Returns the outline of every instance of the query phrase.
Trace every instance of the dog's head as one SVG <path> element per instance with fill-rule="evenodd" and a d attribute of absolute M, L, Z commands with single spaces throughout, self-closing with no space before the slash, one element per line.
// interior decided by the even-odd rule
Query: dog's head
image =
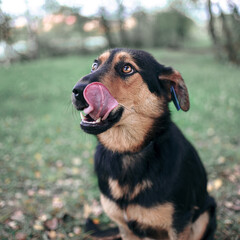
<path fill-rule="evenodd" d="M 189 107 L 188 91 L 180 73 L 174 70 L 170 67 L 166 67 L 157 62 L 149 53 L 143 51 L 126 49 L 114 49 L 103 53 L 93 62 L 91 73 L 81 78 L 73 88 L 72 101 L 77 110 L 84 111 L 87 116 L 82 116 L 81 127 L 85 132 L 97 135 L 100 141 L 105 143 L 110 149 L 120 151 L 134 151 L 140 147 L 145 141 L 153 128 L 160 123 L 159 119 L 169 113 L 168 104 L 173 99 L 183 111 L 187 111 Z M 123 144 L 123 147 L 113 146 Z M 109 145 L 111 141 L 111 148 Z"/>

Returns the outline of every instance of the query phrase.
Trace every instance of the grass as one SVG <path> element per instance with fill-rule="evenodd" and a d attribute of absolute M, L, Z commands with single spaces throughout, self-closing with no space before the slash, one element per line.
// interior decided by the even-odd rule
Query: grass
<path fill-rule="evenodd" d="M 17 63 L 8 68 L 0 68 L 0 75 L 0 166 L 0 239 L 80 239 L 84 236 L 82 227 L 86 216 L 90 214 L 97 221 L 108 223 L 107 219 L 99 206 L 97 184 L 93 171 L 93 157 L 96 141 L 94 137 L 84 134 L 79 127 L 80 118 L 71 105 L 71 89 L 79 78 L 89 72 L 93 59 L 97 56 L 80 56 L 40 60 L 27 63 Z M 239 79 L 240 69 L 229 64 L 219 63 L 209 54 L 193 54 L 189 52 L 176 52 L 168 50 L 150 50 L 161 63 L 172 66 L 181 72 L 187 84 L 190 95 L 191 108 L 188 113 L 176 112 L 171 103 L 173 119 L 198 150 L 209 174 L 209 189 L 218 202 L 218 230 L 216 234 L 216 239 L 240 239 L 239 232 L 240 219 L 239 215 L 240 205 L 239 201 L 240 193 L 240 129 L 239 125 L 240 119 L 240 83 Z"/>

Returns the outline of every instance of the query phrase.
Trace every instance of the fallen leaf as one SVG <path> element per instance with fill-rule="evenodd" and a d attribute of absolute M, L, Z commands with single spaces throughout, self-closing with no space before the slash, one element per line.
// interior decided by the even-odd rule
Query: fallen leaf
<path fill-rule="evenodd" d="M 17 211 L 15 211 L 11 217 L 11 219 L 19 222 L 23 222 L 25 217 L 24 216 L 23 212 L 19 210 Z"/>
<path fill-rule="evenodd" d="M 79 227 L 74 227 L 73 230 L 74 234 L 79 235 L 81 234 L 81 228 Z"/>
<path fill-rule="evenodd" d="M 235 202 L 227 201 L 224 203 L 225 207 L 227 207 L 229 209 L 236 211 L 240 211 L 240 200 L 236 199 L 238 200 L 233 201 Z"/>
<path fill-rule="evenodd" d="M 93 223 L 98 225 L 100 222 L 100 220 L 96 218 L 94 218 L 93 221 Z"/>
<path fill-rule="evenodd" d="M 215 132 L 213 128 L 208 128 L 207 130 L 207 134 L 208 136 L 212 136 L 216 133 Z"/>
<path fill-rule="evenodd" d="M 51 239 L 55 239 L 57 237 L 57 233 L 54 231 L 51 231 L 47 232 L 48 237 Z"/>
<path fill-rule="evenodd" d="M 214 182 L 214 186 L 217 191 L 220 187 L 221 187 L 223 183 L 221 179 L 215 179 Z"/>
<path fill-rule="evenodd" d="M 17 223 L 14 221 L 10 221 L 6 224 L 11 228 L 14 229 L 18 229 Z"/>
<path fill-rule="evenodd" d="M 37 223 L 33 226 L 34 229 L 38 231 L 42 231 L 44 228 L 41 224 Z"/>
<path fill-rule="evenodd" d="M 66 235 L 62 233 L 58 233 L 57 235 L 58 239 L 66 239 Z"/>
<path fill-rule="evenodd" d="M 91 207 L 92 211 L 93 214 L 97 216 L 100 216 L 98 215 L 102 214 L 103 210 L 99 202 L 95 200 L 94 200 Z"/>
<path fill-rule="evenodd" d="M 84 203 L 84 215 L 83 213 L 84 217 L 84 218 L 88 218 L 92 211 L 90 206 L 86 203 L 85 205 Z"/>
<path fill-rule="evenodd" d="M 74 237 L 74 234 L 70 232 L 68 235 L 70 237 Z"/>
<path fill-rule="evenodd" d="M 225 157 L 221 156 L 217 159 L 217 160 L 219 164 L 221 164 L 225 163 L 226 159 Z"/>
<path fill-rule="evenodd" d="M 207 188 L 208 192 L 212 192 L 214 190 L 218 190 L 223 184 L 222 180 L 218 178 L 219 179 L 216 179 L 212 181 L 208 182 Z"/>
<path fill-rule="evenodd" d="M 38 217 L 39 221 L 44 222 L 48 219 L 48 215 L 44 214 L 42 214 Z"/>
<path fill-rule="evenodd" d="M 45 138 L 44 140 L 46 144 L 49 144 L 51 141 L 51 139 L 49 138 Z"/>
<path fill-rule="evenodd" d="M 54 197 L 52 201 L 52 204 L 53 208 L 58 208 L 59 209 L 63 207 L 63 203 L 61 199 L 58 197 Z"/>
<path fill-rule="evenodd" d="M 78 157 L 76 157 L 72 159 L 72 164 L 76 166 L 80 166 L 82 162 L 82 160 Z"/>
<path fill-rule="evenodd" d="M 35 176 L 37 179 L 41 178 L 41 173 L 38 171 L 37 171 L 33 174 L 35 174 Z"/>
<path fill-rule="evenodd" d="M 27 235 L 26 234 L 22 232 L 18 232 L 18 234 L 17 232 L 15 236 L 16 240 L 26 240 L 27 239 Z"/>
<path fill-rule="evenodd" d="M 35 191 L 33 189 L 29 189 L 27 192 L 28 196 L 34 196 L 35 195 Z"/>
<path fill-rule="evenodd" d="M 58 168 L 62 168 L 63 166 L 63 162 L 61 160 L 57 160 L 56 163 L 56 167 Z"/>
<path fill-rule="evenodd" d="M 37 152 L 34 156 L 35 159 L 39 161 L 40 160 L 42 159 L 42 155 L 41 154 Z"/>
<path fill-rule="evenodd" d="M 49 230 L 56 230 L 58 227 L 58 219 L 57 218 L 53 218 L 53 219 L 48 220 L 44 223 L 45 227 Z"/>

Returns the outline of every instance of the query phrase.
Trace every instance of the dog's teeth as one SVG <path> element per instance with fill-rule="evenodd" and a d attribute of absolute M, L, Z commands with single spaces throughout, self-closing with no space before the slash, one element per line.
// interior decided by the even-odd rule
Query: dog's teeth
<path fill-rule="evenodd" d="M 81 121 L 82 120 L 84 120 L 84 116 L 82 112 L 80 112 Z"/>
<path fill-rule="evenodd" d="M 98 118 L 96 121 L 96 123 L 100 123 L 101 122 L 101 118 Z"/>

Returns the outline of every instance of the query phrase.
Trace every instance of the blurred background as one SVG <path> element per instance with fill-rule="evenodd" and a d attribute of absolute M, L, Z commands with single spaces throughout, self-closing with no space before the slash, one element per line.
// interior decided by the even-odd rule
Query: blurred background
<path fill-rule="evenodd" d="M 84 221 L 89 216 L 93 218 L 95 223 L 106 227 L 112 224 L 104 214 L 99 203 L 99 192 L 93 169 L 93 157 L 97 139 L 83 133 L 79 128 L 80 117 L 71 104 L 71 90 L 80 77 L 90 72 L 92 63 L 99 53 L 109 48 L 122 47 L 143 49 L 150 52 L 160 63 L 171 66 L 181 72 L 189 90 L 191 107 L 189 113 L 177 112 L 170 103 L 173 119 L 198 150 L 207 170 L 209 178 L 208 190 L 218 201 L 218 228 L 215 239 L 240 239 L 240 105 L 240 0 L 147 0 L 111 0 L 70 0 L 0 0 L 0 239 L 81 239 L 85 238 Z"/>

